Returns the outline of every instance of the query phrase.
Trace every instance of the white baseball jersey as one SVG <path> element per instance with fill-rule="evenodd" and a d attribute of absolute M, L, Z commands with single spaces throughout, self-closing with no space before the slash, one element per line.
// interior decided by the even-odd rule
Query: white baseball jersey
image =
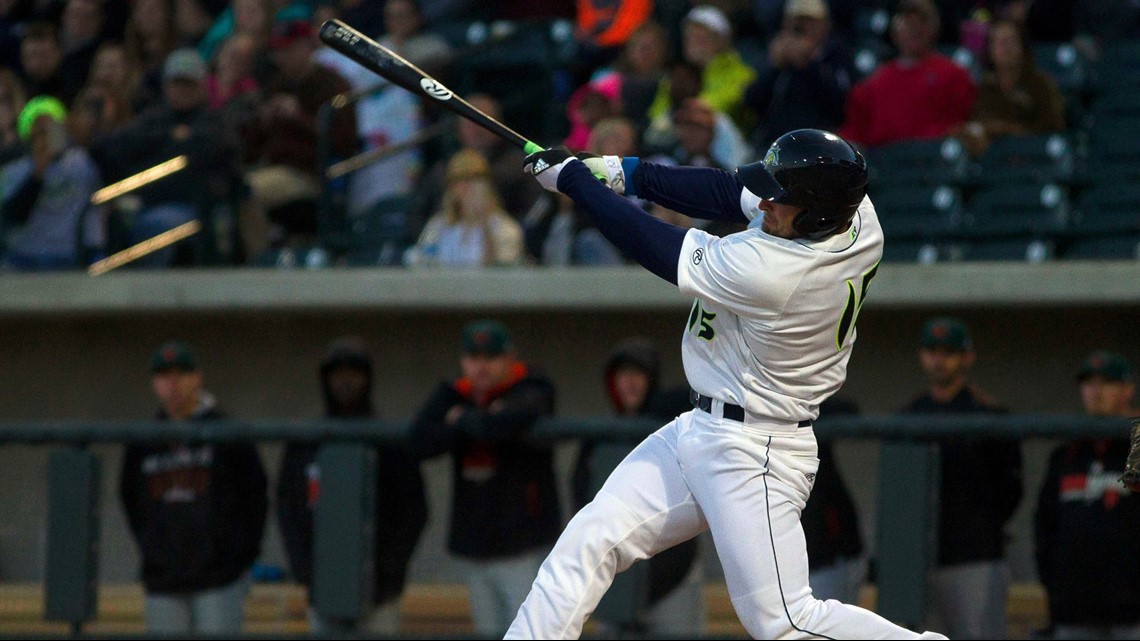
<path fill-rule="evenodd" d="M 745 424 L 792 423 L 817 418 L 819 404 L 842 386 L 856 333 L 854 324 L 882 254 L 883 234 L 871 200 L 865 196 L 847 232 L 818 241 L 779 238 L 761 231 L 758 219 L 746 230 L 721 238 L 696 229 L 687 232 L 679 259 L 678 284 L 681 291 L 696 298 L 688 319 L 682 343 L 683 366 L 689 383 L 696 392 L 746 409 Z"/>

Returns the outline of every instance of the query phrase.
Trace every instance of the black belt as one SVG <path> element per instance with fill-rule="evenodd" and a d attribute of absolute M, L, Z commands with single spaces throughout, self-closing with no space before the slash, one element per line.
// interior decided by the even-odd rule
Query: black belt
<path fill-rule="evenodd" d="M 712 403 L 714 399 L 691 390 L 690 393 L 690 401 L 694 407 L 712 414 Z M 728 403 L 723 403 L 723 418 L 740 422 L 744 422 L 745 412 L 743 408 L 737 405 Z M 813 424 L 808 420 L 803 420 L 798 423 L 798 427 L 809 427 Z"/>

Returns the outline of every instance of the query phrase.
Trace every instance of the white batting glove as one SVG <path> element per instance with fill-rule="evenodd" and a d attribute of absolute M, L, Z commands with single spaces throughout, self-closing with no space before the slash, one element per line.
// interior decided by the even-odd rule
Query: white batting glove
<path fill-rule="evenodd" d="M 621 157 L 614 155 L 601 156 L 591 153 L 581 152 L 575 156 L 584 163 L 599 180 L 617 194 L 625 194 L 625 178 Z"/>
<path fill-rule="evenodd" d="M 527 155 L 524 160 L 524 171 L 534 175 L 543 188 L 550 192 L 559 193 L 557 187 L 558 177 L 560 172 L 567 162 L 575 160 L 569 149 L 564 146 L 560 146 L 540 151 Z"/>

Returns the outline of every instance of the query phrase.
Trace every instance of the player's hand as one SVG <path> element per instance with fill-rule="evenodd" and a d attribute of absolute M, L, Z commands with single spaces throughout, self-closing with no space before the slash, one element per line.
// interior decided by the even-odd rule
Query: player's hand
<path fill-rule="evenodd" d="M 524 171 L 533 175 L 547 191 L 559 193 L 557 188 L 558 176 L 566 163 L 575 159 L 567 147 L 560 146 L 528 154 L 524 160 Z"/>
<path fill-rule="evenodd" d="M 625 179 L 621 156 L 612 155 L 602 156 L 585 152 L 577 153 L 575 157 L 582 161 L 599 180 L 617 194 L 625 194 Z"/>

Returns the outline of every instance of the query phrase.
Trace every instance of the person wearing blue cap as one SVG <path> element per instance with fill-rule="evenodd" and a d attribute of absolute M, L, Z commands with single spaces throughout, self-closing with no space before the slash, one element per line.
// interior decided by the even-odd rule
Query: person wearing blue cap
<path fill-rule="evenodd" d="M 24 155 L 0 167 L 0 238 L 3 242 L 0 257 L 1 268 L 12 271 L 37 271 L 78 268 L 97 252 L 102 240 L 97 217 L 88 216 L 91 194 L 102 184 L 99 170 L 87 151 L 69 140 L 66 127 L 68 114 L 62 102 L 52 96 L 40 95 L 29 100 L 18 115 L 17 128 L 20 139 L 28 149 Z"/>
<path fill-rule="evenodd" d="M 942 624 L 951 639 L 1004 639 L 1007 635 L 1006 605 L 1011 578 L 1005 550 L 1007 538 L 1004 530 L 1023 496 L 1021 447 L 1017 440 L 989 439 L 947 439 L 939 442 L 941 478 L 940 487 L 937 563 L 927 578 L 928 625 Z M 1008 411 L 970 380 L 976 358 L 975 343 L 967 325 L 957 317 L 939 317 L 928 319 L 922 327 L 918 355 L 928 388 L 903 410 L 920 423 L 920 414 L 941 414 L 1004 413 Z"/>
<path fill-rule="evenodd" d="M 1051 453 L 1035 516 L 1035 551 L 1039 577 L 1046 591 L 1053 639 L 1140 639 L 1140 556 L 1134 553 L 1136 532 L 1140 524 L 1140 495 L 1117 482 L 1125 471 L 1130 447 L 1127 418 L 1140 414 L 1133 405 L 1135 386 L 1131 364 L 1122 354 L 1098 349 L 1087 355 L 1075 377 L 1084 414 L 1092 417 L 1120 418 L 1121 430 L 1119 437 L 1078 439 L 1055 448 Z"/>

